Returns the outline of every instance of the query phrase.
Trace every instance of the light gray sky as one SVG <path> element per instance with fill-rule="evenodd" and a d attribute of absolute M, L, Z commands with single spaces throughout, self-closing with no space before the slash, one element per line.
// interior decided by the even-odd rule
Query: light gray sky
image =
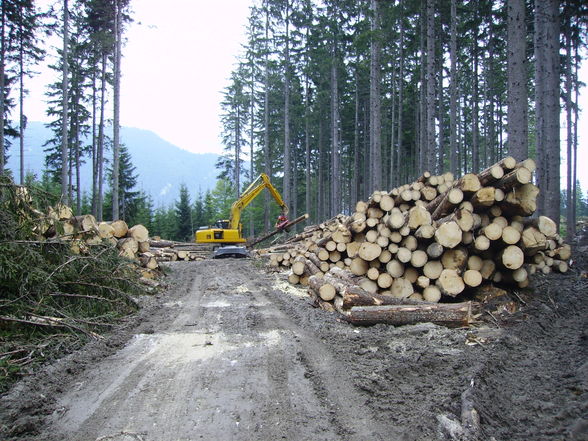
<path fill-rule="evenodd" d="M 136 0 L 131 2 L 134 21 L 125 33 L 127 42 L 123 50 L 121 90 L 121 125 L 150 130 L 180 148 L 197 153 L 222 153 L 220 138 L 220 103 L 222 99 L 222 91 L 228 84 L 228 80 L 245 40 L 245 32 L 251 0 Z M 26 105 L 26 113 L 29 119 L 35 121 L 47 121 L 45 98 L 46 85 L 54 74 L 47 69 L 40 69 L 41 74 L 27 81 L 26 87 L 30 90 Z M 54 0 L 45 0 L 38 3 L 52 3 Z"/>

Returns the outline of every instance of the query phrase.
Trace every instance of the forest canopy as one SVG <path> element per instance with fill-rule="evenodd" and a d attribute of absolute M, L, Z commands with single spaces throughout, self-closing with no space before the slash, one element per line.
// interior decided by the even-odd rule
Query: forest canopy
<path fill-rule="evenodd" d="M 586 3 L 578 0 L 389 1 L 375 0 L 252 0 L 242 52 L 222 94 L 222 137 L 225 153 L 218 161 L 219 180 L 215 190 L 204 194 L 183 187 L 175 207 L 154 208 L 149 196 L 136 190 L 136 172 L 120 138 L 120 62 L 134 4 L 128 0 L 60 0 L 49 10 L 42 10 L 34 0 L 6 0 L 1 3 L 2 33 L 0 84 L 4 96 L 0 104 L 0 173 L 5 172 L 6 154 L 21 155 L 27 117 L 21 106 L 27 82 L 45 55 L 44 35 L 51 33 L 63 40 L 54 69 L 60 80 L 48 86 L 48 114 L 54 135 L 45 146 L 47 174 L 40 184 L 73 203 L 78 213 L 85 209 L 100 219 L 136 217 L 151 225 L 167 225 L 158 232 L 184 238 L 201 223 L 210 223 L 227 211 L 227 205 L 261 172 L 268 174 L 281 192 L 293 216 L 307 211 L 315 223 L 342 212 L 349 213 L 357 200 L 366 199 L 374 189 L 388 189 L 416 178 L 422 171 L 463 173 L 478 172 L 506 155 L 534 158 L 538 163 L 537 184 L 541 189 L 538 212 L 559 220 L 562 207 L 572 234 L 576 218 L 585 201 L 577 180 L 578 98 L 583 84 L 578 73 L 585 54 L 588 16 Z M 243 216 L 245 232 L 250 235 L 272 226 L 276 212 L 268 198 L 258 198 Z M 92 189 L 89 195 L 81 194 L 80 163 L 92 162 Z M 561 186 L 561 156 L 567 164 L 565 185 Z M 25 182 L 22 160 L 20 169 L 11 172 Z"/>

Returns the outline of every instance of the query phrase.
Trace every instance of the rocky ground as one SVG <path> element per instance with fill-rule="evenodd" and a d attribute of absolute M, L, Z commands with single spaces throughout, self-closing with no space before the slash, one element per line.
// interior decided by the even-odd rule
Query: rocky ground
<path fill-rule="evenodd" d="M 314 308 L 305 291 L 288 285 L 279 275 L 264 272 L 254 260 L 235 259 L 171 264 L 170 288 L 145 302 L 141 312 L 120 326 L 114 333 L 24 379 L 0 399 L 0 440 L 139 440 L 150 441 L 183 440 L 441 440 L 588 440 L 588 288 L 586 260 L 580 252 L 571 272 L 563 275 L 536 276 L 532 295 L 520 292 L 521 307 L 513 314 L 501 317 L 484 314 L 469 329 L 450 329 L 429 324 L 398 327 L 380 325 L 357 329 L 330 313 Z"/>

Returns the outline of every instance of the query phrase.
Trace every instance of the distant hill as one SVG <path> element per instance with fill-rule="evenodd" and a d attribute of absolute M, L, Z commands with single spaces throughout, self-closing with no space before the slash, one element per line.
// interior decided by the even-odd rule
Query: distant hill
<path fill-rule="evenodd" d="M 139 176 L 138 183 L 138 188 L 151 195 L 156 206 L 167 206 L 178 198 L 180 185 L 185 182 L 192 198 L 200 191 L 205 191 L 214 187 L 216 180 L 217 171 L 214 166 L 219 155 L 210 153 L 200 154 L 192 153 L 182 149 L 164 140 L 151 131 L 133 128 L 121 127 L 121 141 L 128 149 Z M 45 127 L 42 122 L 29 122 L 25 136 L 25 170 L 40 176 L 44 167 L 44 158 L 43 145 L 51 136 L 50 130 Z M 19 166 L 18 141 L 14 140 L 8 152 L 10 156 L 7 166 L 13 171 L 14 175 L 18 175 Z M 83 191 L 89 192 L 91 188 L 91 164 L 84 164 L 82 171 L 82 187 Z M 107 152 L 107 159 L 111 162 L 112 152 Z"/>

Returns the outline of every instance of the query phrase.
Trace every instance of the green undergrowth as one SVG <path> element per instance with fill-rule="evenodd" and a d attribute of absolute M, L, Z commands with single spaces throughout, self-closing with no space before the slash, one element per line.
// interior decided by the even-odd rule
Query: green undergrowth
<path fill-rule="evenodd" d="M 4 178 L 0 178 L 0 392 L 4 391 L 18 378 L 31 372 L 46 360 L 52 359 L 79 347 L 90 339 L 98 339 L 121 319 L 137 310 L 138 306 L 134 297 L 146 293 L 143 285 L 139 283 L 139 275 L 133 263 L 119 256 L 116 249 L 106 244 L 89 247 L 88 253 L 81 255 L 73 254 L 67 241 L 43 241 L 35 232 L 35 227 L 46 208 L 41 198 L 28 196 L 34 192 L 29 189 L 26 197 L 22 197 L 22 187 L 16 187 Z"/>

